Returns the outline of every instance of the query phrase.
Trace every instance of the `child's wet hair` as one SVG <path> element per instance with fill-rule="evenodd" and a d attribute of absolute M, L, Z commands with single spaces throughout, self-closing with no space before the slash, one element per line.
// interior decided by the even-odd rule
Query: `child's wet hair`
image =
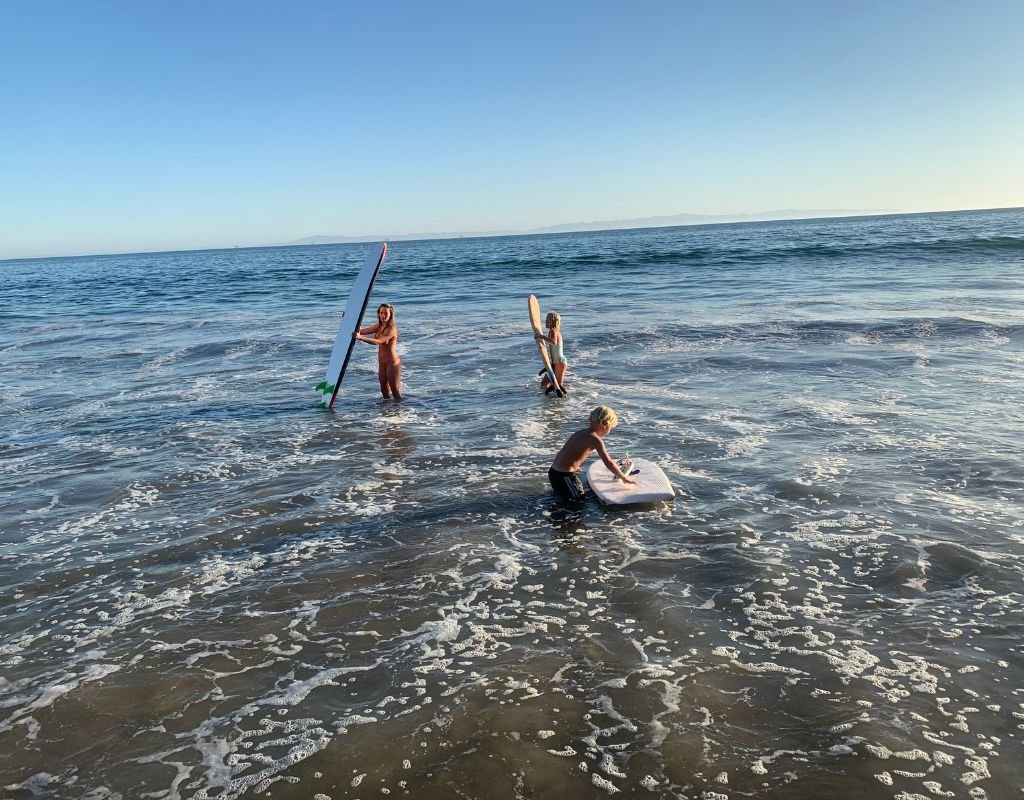
<path fill-rule="evenodd" d="M 548 311 L 546 322 L 550 320 L 549 327 L 560 327 L 560 314 L 553 311 Z"/>
<path fill-rule="evenodd" d="M 595 408 L 591 413 L 589 419 L 590 423 L 595 426 L 607 423 L 610 429 L 616 427 L 618 423 L 618 418 L 616 413 L 611 407 L 601 405 Z"/>

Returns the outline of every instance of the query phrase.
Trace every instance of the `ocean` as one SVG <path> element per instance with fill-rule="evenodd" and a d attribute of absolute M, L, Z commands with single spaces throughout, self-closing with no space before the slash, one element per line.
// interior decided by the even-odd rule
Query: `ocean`
<path fill-rule="evenodd" d="M 0 262 L 0 603 L 0 787 L 5 798 L 151 799 L 538 798 L 1016 799 L 1024 787 L 1024 410 L 1024 209 L 392 243 L 370 301 L 394 303 L 405 384 L 402 402 L 379 398 L 374 348 L 358 343 L 333 414 L 315 404 L 349 284 L 371 245 L 353 244 L 66 258 Z M 658 462 L 678 490 L 674 503 L 628 508 L 565 504 L 552 496 L 545 474 L 555 452 L 600 403 L 619 412 L 608 450 Z M 539 361 L 526 316 L 529 293 L 562 316 L 570 395 L 560 401 L 538 391 Z"/>

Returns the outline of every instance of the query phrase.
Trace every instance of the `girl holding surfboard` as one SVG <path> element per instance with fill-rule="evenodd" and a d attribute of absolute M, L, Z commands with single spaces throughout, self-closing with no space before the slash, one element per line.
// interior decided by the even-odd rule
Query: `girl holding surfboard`
<path fill-rule="evenodd" d="M 397 351 L 398 330 L 395 322 L 393 305 L 389 304 L 382 304 L 377 308 L 378 324 L 358 329 L 354 338 L 365 343 L 378 346 L 378 374 L 382 396 L 385 400 L 392 396 L 397 400 L 401 400 L 401 363 Z"/>
<path fill-rule="evenodd" d="M 535 333 L 535 338 L 547 342 L 551 364 L 558 385 L 564 389 L 564 377 L 568 364 L 563 352 L 563 341 L 560 324 L 560 316 L 557 312 L 549 311 L 544 322 L 548 330 L 547 335 Z M 541 388 L 546 392 L 554 388 L 546 373 L 542 371 L 543 376 Z"/>

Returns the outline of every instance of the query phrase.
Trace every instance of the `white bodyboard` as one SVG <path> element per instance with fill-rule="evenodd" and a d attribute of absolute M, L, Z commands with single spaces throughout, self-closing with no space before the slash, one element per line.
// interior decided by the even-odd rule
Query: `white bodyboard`
<path fill-rule="evenodd" d="M 591 463 L 587 471 L 587 475 L 589 486 L 601 501 L 610 505 L 625 505 L 643 503 L 654 503 L 673 499 L 675 493 L 673 487 L 665 474 L 657 464 L 642 458 L 634 458 L 630 467 L 630 478 L 636 481 L 636 485 L 626 484 L 610 472 L 603 462 L 599 459 Z"/>
<path fill-rule="evenodd" d="M 336 338 L 323 382 L 316 387 L 319 399 L 319 407 L 327 409 L 332 408 L 347 367 L 355 341 L 353 336 L 359 327 L 367 304 L 372 287 L 387 251 L 387 243 L 381 243 L 374 248 L 361 267 L 355 279 L 342 315 Z"/>

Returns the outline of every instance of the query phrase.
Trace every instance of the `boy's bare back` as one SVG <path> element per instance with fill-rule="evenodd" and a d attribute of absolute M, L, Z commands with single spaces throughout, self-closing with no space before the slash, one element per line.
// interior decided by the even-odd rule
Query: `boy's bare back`
<path fill-rule="evenodd" d="M 575 472 L 579 470 L 589 454 L 596 449 L 602 460 L 609 460 L 602 440 L 590 427 L 573 433 L 556 455 L 552 464 L 552 468 L 561 472 Z"/>

